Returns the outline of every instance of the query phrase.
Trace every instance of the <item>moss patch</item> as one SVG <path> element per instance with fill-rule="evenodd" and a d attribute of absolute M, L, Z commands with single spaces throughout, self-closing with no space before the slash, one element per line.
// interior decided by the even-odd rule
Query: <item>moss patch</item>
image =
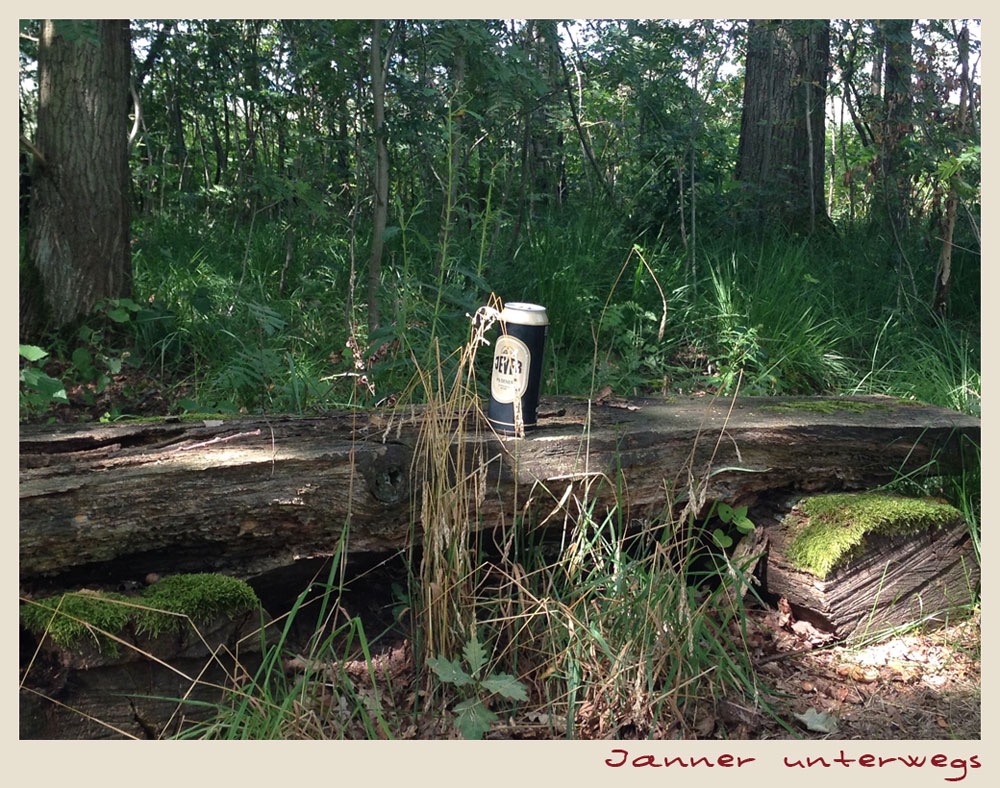
<path fill-rule="evenodd" d="M 816 399 L 797 399 L 771 405 L 763 406 L 765 410 L 781 412 L 803 412 L 829 414 L 840 412 L 865 413 L 875 410 L 883 410 L 889 408 L 891 404 L 899 403 L 861 401 L 843 398 L 818 398 Z"/>
<path fill-rule="evenodd" d="M 798 505 L 797 511 L 801 521 L 786 551 L 786 557 L 792 565 L 825 580 L 832 570 L 862 553 L 867 540 L 874 535 L 893 535 L 919 533 L 961 518 L 960 512 L 949 504 L 937 500 L 906 498 L 875 493 L 822 495 L 806 499 Z"/>
<path fill-rule="evenodd" d="M 30 602 L 21 606 L 20 617 L 23 624 L 33 634 L 40 636 L 47 634 L 58 647 L 69 649 L 78 648 L 90 640 L 104 653 L 114 655 L 118 653 L 117 644 L 110 635 L 120 636 L 129 626 L 138 635 L 155 637 L 166 632 L 180 632 L 188 620 L 196 625 L 209 622 L 223 614 L 233 616 L 253 610 L 260 604 L 255 592 L 244 581 L 217 574 L 206 573 L 170 576 L 147 588 L 139 595 L 131 597 L 111 592 L 73 592 Z"/>

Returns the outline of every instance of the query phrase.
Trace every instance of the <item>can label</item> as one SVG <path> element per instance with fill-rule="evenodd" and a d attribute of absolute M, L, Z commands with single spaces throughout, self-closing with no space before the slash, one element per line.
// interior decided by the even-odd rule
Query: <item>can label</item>
<path fill-rule="evenodd" d="M 491 381 L 491 395 L 496 402 L 508 404 L 523 397 L 528 385 L 529 371 L 531 367 L 531 353 L 527 345 L 519 339 L 510 335 L 502 335 L 496 340 Z"/>

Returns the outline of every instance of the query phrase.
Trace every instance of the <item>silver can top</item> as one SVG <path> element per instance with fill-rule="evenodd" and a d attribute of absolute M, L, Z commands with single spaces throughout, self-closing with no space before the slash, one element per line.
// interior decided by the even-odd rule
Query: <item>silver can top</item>
<path fill-rule="evenodd" d="M 549 323 L 545 307 L 535 304 L 520 302 L 511 302 L 504 305 L 499 317 L 500 321 L 524 325 L 536 325 L 541 326 Z"/>

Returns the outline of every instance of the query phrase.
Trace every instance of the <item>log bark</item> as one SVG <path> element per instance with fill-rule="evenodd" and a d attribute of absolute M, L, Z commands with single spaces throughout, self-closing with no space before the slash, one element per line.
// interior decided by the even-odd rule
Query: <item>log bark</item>
<path fill-rule="evenodd" d="M 337 413 L 319 417 L 246 418 L 59 427 L 20 427 L 20 578 L 22 591 L 31 592 L 143 577 L 148 572 L 215 571 L 249 579 L 307 558 L 347 553 L 393 551 L 419 539 L 420 485 L 413 466 L 420 425 L 420 409 L 391 412 Z M 596 501 L 595 516 L 618 505 L 628 521 L 651 521 L 686 501 L 695 506 L 718 499 L 736 505 L 772 491 L 866 490 L 908 473 L 953 473 L 971 460 L 980 437 L 980 420 L 951 411 L 880 397 L 820 399 L 743 398 L 733 401 L 705 397 L 673 400 L 640 399 L 599 403 L 563 398 L 542 399 L 539 428 L 523 439 L 499 439 L 490 433 L 473 431 L 465 450 L 477 449 L 485 459 L 485 482 L 479 487 L 478 528 L 504 527 L 523 514 L 560 523 L 578 513 L 582 500 Z"/>

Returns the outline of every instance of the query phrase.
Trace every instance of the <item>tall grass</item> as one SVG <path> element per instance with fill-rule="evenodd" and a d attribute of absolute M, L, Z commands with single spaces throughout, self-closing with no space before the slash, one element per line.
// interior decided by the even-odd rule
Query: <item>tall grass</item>
<path fill-rule="evenodd" d="M 457 366 L 449 376 L 439 356 L 431 369 L 418 368 L 416 376 L 424 404 L 411 472 L 420 497 L 413 510 L 419 512 L 422 552 L 420 572 L 420 652 L 431 656 L 449 658 L 455 657 L 474 632 L 475 618 L 470 600 L 474 557 L 470 543 L 470 533 L 479 526 L 478 508 L 484 494 L 487 462 L 483 439 L 487 431 L 481 408 L 476 376 L 476 353 L 486 343 L 485 336 L 499 313 L 495 302 L 478 310 L 473 318 L 468 341 L 459 349 Z"/>
<path fill-rule="evenodd" d="M 507 661 L 515 663 L 524 679 L 535 687 L 554 735 L 576 738 L 691 736 L 703 714 L 722 698 L 766 710 L 767 696 L 757 685 L 746 650 L 742 650 L 743 593 L 750 580 L 743 574 L 723 575 L 698 568 L 706 556 L 704 544 L 681 522 L 669 522 L 647 532 L 630 533 L 621 521 L 620 508 L 598 516 L 585 495 L 573 505 L 562 507 L 573 536 L 555 562 L 540 563 L 535 549 L 508 559 L 502 584 L 482 606 L 496 612 L 485 620 L 494 625 L 498 641 L 506 644 Z"/>
<path fill-rule="evenodd" d="M 831 240 L 759 239 L 702 235 L 697 272 L 690 267 L 688 252 L 665 241 L 641 249 L 645 267 L 632 254 L 637 247 L 614 218 L 592 206 L 536 218 L 511 247 L 509 218 L 494 210 L 454 223 L 444 248 L 433 210 L 397 204 L 383 268 L 383 326 L 369 337 L 362 293 L 350 294 L 351 231 L 364 237 L 364 227 L 332 226 L 299 238 L 289 259 L 284 224 L 259 222 L 247 229 L 162 222 L 139 228 L 135 259 L 135 300 L 144 307 L 134 320 L 131 359 L 158 373 L 176 406 L 300 412 L 372 404 L 400 394 L 411 382 L 415 365 L 434 367 L 438 347 L 458 348 L 465 340 L 466 320 L 494 291 L 505 300 L 525 300 L 546 305 L 550 320 L 544 389 L 550 393 L 585 394 L 594 379 L 622 394 L 679 393 L 701 388 L 730 393 L 738 379 L 747 394 L 888 393 L 977 414 L 979 394 L 978 292 L 964 268 L 956 278 L 970 287 L 953 291 L 955 319 L 936 316 L 911 297 L 901 300 L 881 250 L 862 235 Z M 668 303 L 666 323 L 662 325 L 661 289 Z"/>

